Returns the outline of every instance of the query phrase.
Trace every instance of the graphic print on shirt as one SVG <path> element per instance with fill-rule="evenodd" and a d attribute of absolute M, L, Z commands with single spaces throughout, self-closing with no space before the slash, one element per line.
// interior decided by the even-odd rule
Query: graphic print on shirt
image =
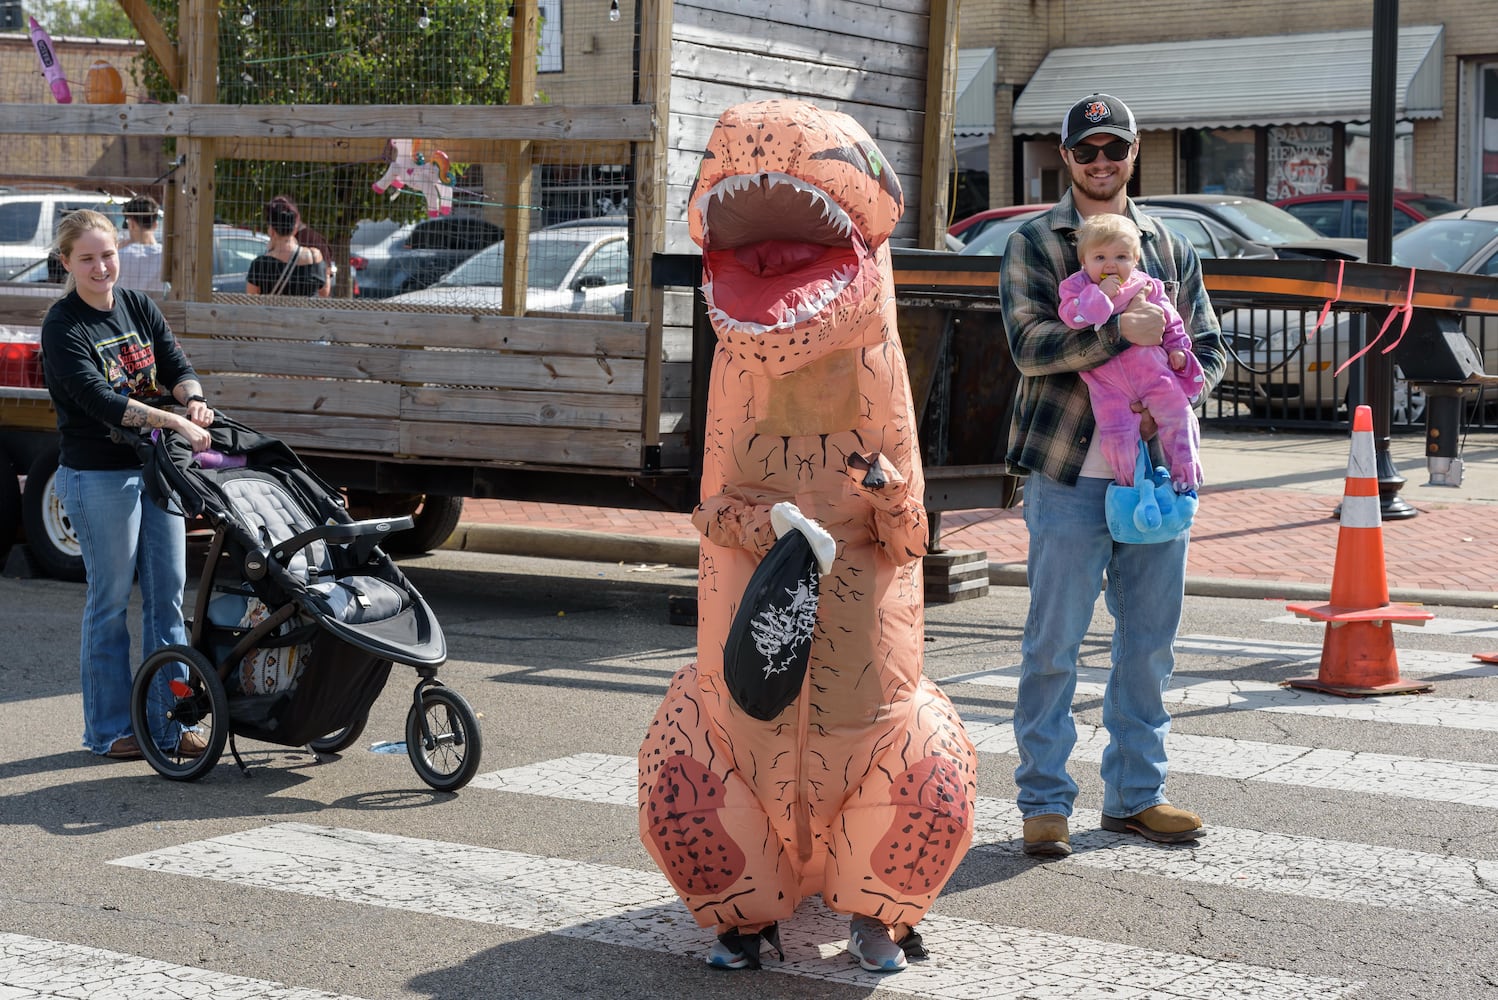
<path fill-rule="evenodd" d="M 115 392 L 134 398 L 147 398 L 163 395 L 157 381 L 156 360 L 152 344 L 133 329 L 95 344 L 95 349 L 99 354 L 106 379 Z"/>

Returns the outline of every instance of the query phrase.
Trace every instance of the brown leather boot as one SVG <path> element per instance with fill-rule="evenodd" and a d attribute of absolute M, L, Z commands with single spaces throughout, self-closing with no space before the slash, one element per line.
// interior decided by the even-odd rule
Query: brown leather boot
<path fill-rule="evenodd" d="M 1059 814 L 1043 814 L 1025 819 L 1023 823 L 1023 849 L 1025 854 L 1037 857 L 1066 857 L 1072 852 L 1069 843 L 1069 829 L 1067 817 Z"/>
<path fill-rule="evenodd" d="M 1105 830 L 1120 833 L 1134 833 L 1159 843 L 1182 843 L 1200 839 L 1206 832 L 1200 817 L 1196 814 L 1169 804 L 1163 804 L 1152 807 L 1130 817 L 1119 818 L 1103 815 L 1100 826 Z"/>

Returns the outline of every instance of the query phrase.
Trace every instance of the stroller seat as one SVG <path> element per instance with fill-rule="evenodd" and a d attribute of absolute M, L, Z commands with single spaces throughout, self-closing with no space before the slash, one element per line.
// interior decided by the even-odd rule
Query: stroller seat
<path fill-rule="evenodd" d="M 308 597 L 323 614 L 346 624 L 364 624 L 389 619 L 409 607 L 409 594 L 384 580 L 335 566 L 330 546 L 320 538 L 311 540 L 284 563 L 289 574 L 305 586 Z M 221 491 L 246 529 L 248 529 L 268 551 L 316 526 L 306 510 L 279 480 L 255 470 L 246 469 L 220 474 Z"/>

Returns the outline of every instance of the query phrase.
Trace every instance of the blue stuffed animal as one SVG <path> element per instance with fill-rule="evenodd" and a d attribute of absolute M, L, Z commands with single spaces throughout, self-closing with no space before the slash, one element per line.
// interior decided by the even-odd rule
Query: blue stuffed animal
<path fill-rule="evenodd" d="M 1167 468 L 1152 465 L 1147 444 L 1140 440 L 1133 487 L 1114 483 L 1107 487 L 1105 503 L 1106 519 L 1112 537 L 1119 542 L 1137 544 L 1152 544 L 1170 541 L 1189 529 L 1199 504 L 1195 490 L 1179 494 L 1174 491 Z"/>

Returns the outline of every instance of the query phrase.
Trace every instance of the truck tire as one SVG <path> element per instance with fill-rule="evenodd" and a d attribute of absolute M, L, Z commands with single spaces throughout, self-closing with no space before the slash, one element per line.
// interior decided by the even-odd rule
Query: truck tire
<path fill-rule="evenodd" d="M 411 516 L 415 523 L 411 529 L 391 534 L 382 544 L 383 550 L 392 555 L 415 555 L 425 553 L 439 547 L 452 535 L 462 515 L 463 498 L 426 494 L 390 494 L 364 490 L 345 489 L 348 513 L 356 518 Z"/>
<path fill-rule="evenodd" d="M 85 581 L 85 571 L 79 543 L 55 489 L 55 477 L 59 462 L 59 450 L 55 445 L 39 453 L 29 468 L 22 500 L 22 514 L 27 544 L 38 565 L 47 576 L 76 583 Z"/>
<path fill-rule="evenodd" d="M 3 566 L 21 526 L 21 496 L 16 472 L 4 449 L 0 449 L 0 566 Z"/>
<path fill-rule="evenodd" d="M 452 535 L 460 520 L 463 509 L 463 498 L 434 495 L 422 495 L 412 515 L 415 523 L 413 528 L 392 534 L 382 546 L 391 554 L 414 555 L 428 552 L 439 547 Z"/>

